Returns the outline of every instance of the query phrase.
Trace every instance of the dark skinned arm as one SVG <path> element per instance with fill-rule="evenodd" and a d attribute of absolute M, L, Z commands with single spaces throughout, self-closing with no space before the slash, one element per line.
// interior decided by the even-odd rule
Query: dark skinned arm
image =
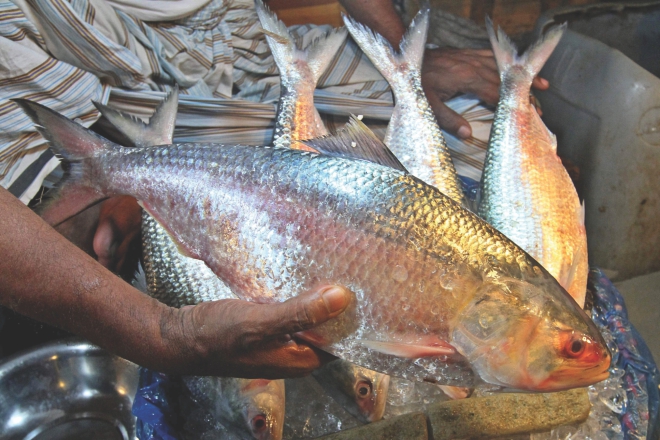
<path fill-rule="evenodd" d="M 465 119 L 445 105 L 444 102 L 461 93 L 474 94 L 487 104 L 492 106 L 496 105 L 499 98 L 499 88 L 500 80 L 493 54 L 491 50 L 439 48 L 426 50 L 422 68 L 422 84 L 429 102 L 436 116 L 439 126 L 443 129 L 462 138 L 469 138 L 472 134 L 471 127 Z M 391 0 L 340 0 L 341 4 L 352 17 L 379 33 L 391 43 L 393 47 L 398 49 L 400 41 L 405 33 L 405 28 L 393 5 Z M 548 81 L 537 77 L 532 84 L 535 89 L 544 90 L 549 87 Z"/>
<path fill-rule="evenodd" d="M 237 300 L 224 300 L 176 309 L 168 307 L 133 288 L 63 237 L 4 189 L 0 187 L 0 248 L 4 252 L 0 264 L 0 303 L 19 313 L 77 334 L 110 351 L 146 367 L 169 373 L 196 375 L 275 378 L 305 375 L 321 365 L 329 356 L 303 343 L 291 339 L 289 335 L 312 327 L 336 316 L 343 311 L 350 300 L 350 293 L 339 287 L 325 286 L 282 303 L 263 305 Z"/>

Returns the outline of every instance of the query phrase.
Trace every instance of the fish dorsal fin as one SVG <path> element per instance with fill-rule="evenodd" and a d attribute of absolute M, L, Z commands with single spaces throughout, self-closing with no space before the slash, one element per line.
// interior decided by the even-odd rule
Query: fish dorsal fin
<path fill-rule="evenodd" d="M 407 173 L 408 172 L 396 157 L 382 141 L 363 123 L 352 114 L 348 123 L 333 135 L 328 135 L 313 139 L 302 141 L 301 142 L 306 145 L 325 155 L 339 157 L 344 157 L 365 160 L 396 169 Z"/>
<path fill-rule="evenodd" d="M 426 47 L 426 43 L 429 23 L 429 8 L 425 7 L 420 10 L 411 23 L 400 44 L 400 50 L 401 54 L 408 64 L 415 67 L 419 70 L 421 70 L 424 52 Z"/>
<path fill-rule="evenodd" d="M 97 102 L 93 102 L 96 107 L 111 124 L 133 142 L 136 147 L 141 147 L 159 145 L 171 144 L 172 142 L 178 103 L 178 85 L 175 86 L 161 103 L 157 107 L 148 124 L 131 115 L 111 108 Z"/>
<path fill-rule="evenodd" d="M 343 27 L 331 31 L 325 35 L 314 40 L 305 50 L 307 57 L 307 62 L 315 81 L 318 81 L 323 74 L 345 40 L 348 33 L 347 28 Z"/>

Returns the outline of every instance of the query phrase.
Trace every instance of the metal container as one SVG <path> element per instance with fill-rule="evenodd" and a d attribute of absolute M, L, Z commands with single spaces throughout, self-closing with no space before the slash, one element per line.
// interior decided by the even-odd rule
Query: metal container
<path fill-rule="evenodd" d="M 130 414 L 138 380 L 138 366 L 86 342 L 78 340 L 68 340 L 48 344 L 12 357 L 0 363 L 0 438 L 7 440 L 76 440 L 80 439 L 115 440 L 131 440 L 135 438 L 135 418 Z"/>
<path fill-rule="evenodd" d="M 543 106 L 543 118 L 548 128 L 557 135 L 559 155 L 568 159 L 581 169 L 577 189 L 586 206 L 586 224 L 590 263 L 609 270 L 611 275 L 620 280 L 660 270 L 660 128 L 660 79 L 636 63 L 620 51 L 602 42 L 577 32 L 588 32 L 609 42 L 617 42 L 616 46 L 641 62 L 649 69 L 659 71 L 657 49 L 650 58 L 646 51 L 659 47 L 657 38 L 660 27 L 660 1 L 635 5 L 595 5 L 591 7 L 561 9 L 549 12 L 539 20 L 536 30 L 568 20 L 569 28 L 539 75 L 550 81 L 550 90 L 537 94 Z"/>

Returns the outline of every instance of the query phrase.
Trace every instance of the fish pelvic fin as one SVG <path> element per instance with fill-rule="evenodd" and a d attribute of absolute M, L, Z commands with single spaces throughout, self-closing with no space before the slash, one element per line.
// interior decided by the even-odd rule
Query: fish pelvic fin
<path fill-rule="evenodd" d="M 323 36 L 316 39 L 304 50 L 299 49 L 287 28 L 261 0 L 255 0 L 255 4 L 262 28 L 281 76 L 291 78 L 301 69 L 308 67 L 315 85 L 330 63 L 345 40 L 347 35 L 346 28 L 336 29 Z"/>
<path fill-rule="evenodd" d="M 423 8 L 412 21 L 400 44 L 400 51 L 396 51 L 386 39 L 366 26 L 356 21 L 350 17 L 344 16 L 343 19 L 346 27 L 353 38 L 383 76 L 391 85 L 396 83 L 395 77 L 401 66 L 405 64 L 412 70 L 421 70 L 429 23 L 429 8 Z"/>
<path fill-rule="evenodd" d="M 406 169 L 389 149 L 364 123 L 352 114 L 347 124 L 333 135 L 329 135 L 299 142 L 321 153 L 329 156 L 349 158 L 365 160 L 399 170 L 408 173 Z"/>
<path fill-rule="evenodd" d="M 53 197 L 49 196 L 49 200 L 38 206 L 37 211 L 42 218 L 52 226 L 56 226 L 84 210 L 98 203 L 108 197 L 101 189 L 95 185 L 89 174 L 93 166 L 92 162 L 94 158 L 107 150 L 122 148 L 90 130 L 60 114 L 38 103 L 23 99 L 16 99 L 12 101 L 20 106 L 32 120 L 35 124 L 37 130 L 44 138 L 50 142 L 50 148 L 64 163 L 65 175 L 55 191 Z"/>
<path fill-rule="evenodd" d="M 92 102 L 96 107 L 111 124 L 133 142 L 135 147 L 140 147 L 172 144 L 173 136 L 178 105 L 178 84 L 174 87 L 160 104 L 156 107 L 155 111 L 147 124 L 132 115 L 119 111 L 97 102 Z"/>
<path fill-rule="evenodd" d="M 536 41 L 521 55 L 518 54 L 518 49 L 500 27 L 496 32 L 492 22 L 488 16 L 486 19 L 486 26 L 498 67 L 501 75 L 506 74 L 510 69 L 514 65 L 524 66 L 525 70 L 529 75 L 530 82 L 538 74 L 549 57 L 559 42 L 566 28 L 566 23 L 552 28 L 546 32 Z"/>

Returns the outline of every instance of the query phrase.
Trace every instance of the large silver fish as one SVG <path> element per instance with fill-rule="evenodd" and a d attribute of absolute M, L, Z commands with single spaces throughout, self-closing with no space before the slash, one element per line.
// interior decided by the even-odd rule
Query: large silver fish
<path fill-rule="evenodd" d="M 206 377 L 183 377 L 182 380 L 197 402 L 202 405 L 217 419 L 242 438 L 262 440 L 280 440 L 282 436 L 284 416 L 284 380 L 272 381 L 264 379 L 249 379 Z M 183 256 L 178 252 L 177 247 L 165 230 L 145 210 L 142 220 L 142 234 L 144 271 L 138 273 L 137 285 L 142 286 L 145 293 L 172 307 L 181 307 L 207 301 L 236 298 L 229 289 L 202 261 Z M 167 144 L 171 144 L 178 105 L 178 87 L 175 87 L 157 108 L 148 124 L 98 103 L 94 103 L 104 116 L 137 147 L 146 147 Z"/>
<path fill-rule="evenodd" d="M 488 30 L 501 77 L 500 98 L 495 114 L 484 167 L 479 214 L 495 227 L 524 249 L 548 270 L 580 305 L 584 304 L 588 271 L 587 243 L 584 222 L 584 208 L 569 176 L 556 153 L 557 145 L 555 136 L 545 126 L 529 99 L 531 83 L 560 40 L 565 26 L 556 27 L 548 32 L 522 55 L 518 55 L 516 47 L 500 29 L 496 35 L 489 21 Z"/>
<path fill-rule="evenodd" d="M 394 95 L 395 105 L 391 120 L 388 126 L 384 142 L 412 175 L 437 188 L 443 193 L 459 203 L 463 203 L 464 197 L 447 145 L 423 90 L 421 80 L 421 69 L 427 34 L 429 19 L 429 9 L 423 8 L 414 19 L 400 44 L 400 52 L 395 51 L 383 37 L 365 26 L 348 17 L 344 17 L 344 22 L 353 38 L 390 85 Z"/>
<path fill-rule="evenodd" d="M 268 43 L 280 73 L 281 89 L 273 145 L 280 147 L 291 147 L 292 141 L 317 137 L 328 133 L 314 104 L 313 95 L 318 81 L 345 40 L 347 33 L 345 28 L 333 30 L 325 36 L 314 41 L 304 50 L 299 49 L 285 26 L 260 0 L 255 0 L 256 9 Z"/>
<path fill-rule="evenodd" d="M 342 315 L 300 335 L 328 352 L 365 367 L 401 377 L 453 385 L 471 385 L 475 372 L 486 382 L 521 389 L 549 391 L 587 385 L 606 378 L 611 357 L 595 325 L 545 269 L 501 233 L 433 187 L 392 166 L 390 151 L 373 146 L 369 157 L 377 163 L 278 148 L 187 144 L 129 149 L 112 143 L 44 106 L 25 100 L 14 100 L 31 116 L 40 132 L 51 142 L 51 148 L 70 165 L 70 170 L 52 204 L 42 214 L 45 220 L 55 225 L 98 200 L 116 194 L 132 194 L 190 256 L 203 260 L 240 298 L 264 302 L 285 300 L 327 282 L 342 284 L 355 293 L 353 302 Z"/>

